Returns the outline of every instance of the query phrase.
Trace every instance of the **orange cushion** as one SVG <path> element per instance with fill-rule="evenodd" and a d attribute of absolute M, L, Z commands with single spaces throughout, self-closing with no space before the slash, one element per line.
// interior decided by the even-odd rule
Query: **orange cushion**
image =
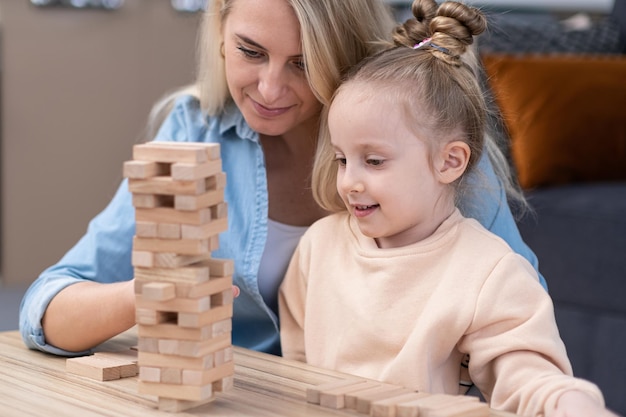
<path fill-rule="evenodd" d="M 482 56 L 489 83 L 501 110 L 511 139 L 511 153 L 519 178 L 520 184 L 524 189 L 575 182 L 624 180 L 626 176 L 626 56 L 535 55 L 521 56 L 488 54 Z"/>

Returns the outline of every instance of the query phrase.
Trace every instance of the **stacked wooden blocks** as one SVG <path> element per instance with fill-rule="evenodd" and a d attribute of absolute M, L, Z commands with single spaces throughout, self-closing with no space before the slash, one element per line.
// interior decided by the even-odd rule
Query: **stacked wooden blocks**
<path fill-rule="evenodd" d="M 178 412 L 213 400 L 216 392 L 227 390 L 233 385 L 234 369 L 231 333 L 233 305 L 232 276 L 234 267 L 232 260 L 212 258 L 210 253 L 219 247 L 218 235 L 227 229 L 227 208 L 224 199 L 225 175 L 221 170 L 219 144 L 160 142 L 150 142 L 133 147 L 133 160 L 124 163 L 124 174 L 127 178 L 135 209 L 136 231 L 133 244 L 132 261 L 135 272 L 136 316 L 138 327 L 138 339 L 139 393 L 158 396 L 159 410 Z"/>
<path fill-rule="evenodd" d="M 487 404 L 480 402 L 477 397 L 457 395 L 431 394 L 413 391 L 401 386 L 368 380 L 354 379 L 342 379 L 313 387 L 307 390 L 307 402 L 329 408 L 338 409 L 350 409 L 362 414 L 378 417 L 488 417 L 490 413 Z"/>

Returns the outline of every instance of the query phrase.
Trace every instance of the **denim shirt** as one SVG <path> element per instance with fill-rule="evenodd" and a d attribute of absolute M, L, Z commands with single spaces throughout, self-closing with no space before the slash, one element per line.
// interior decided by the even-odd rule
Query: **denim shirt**
<path fill-rule="evenodd" d="M 234 302 L 232 344 L 280 355 L 278 318 L 264 303 L 257 284 L 257 275 L 267 236 L 268 198 L 267 178 L 264 157 L 258 134 L 249 128 L 238 109 L 232 103 L 220 116 L 208 117 L 202 113 L 196 98 L 185 96 L 178 99 L 172 111 L 164 122 L 156 136 L 156 141 L 199 142 L 219 142 L 221 147 L 222 168 L 226 175 L 225 201 L 228 205 L 228 230 L 220 235 L 219 249 L 213 252 L 212 257 L 234 259 L 235 271 L 232 282 L 242 290 Z M 127 182 L 125 179 L 106 208 L 90 221 L 86 234 L 65 255 L 58 263 L 43 271 L 26 292 L 20 307 L 20 331 L 25 344 L 30 348 L 66 356 L 80 355 L 90 352 L 69 352 L 47 344 L 40 321 L 51 299 L 68 285 L 83 281 L 109 283 L 130 280 L 134 275 L 131 261 L 132 243 L 135 232 L 135 214 Z M 484 157 L 479 164 L 480 180 L 476 181 L 476 193 L 461 203 L 466 209 L 464 214 L 476 218 L 485 226 L 502 237 L 537 269 L 537 258 L 522 240 L 488 158 Z M 481 186 L 496 192 L 482 192 Z"/>

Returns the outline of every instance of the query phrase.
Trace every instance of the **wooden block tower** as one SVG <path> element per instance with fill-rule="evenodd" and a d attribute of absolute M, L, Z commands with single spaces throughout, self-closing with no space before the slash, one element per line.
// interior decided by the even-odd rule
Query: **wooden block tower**
<path fill-rule="evenodd" d="M 233 386 L 234 370 L 231 334 L 233 305 L 232 276 L 234 268 L 232 260 L 212 258 L 210 253 L 219 247 L 218 235 L 227 229 L 227 208 L 224 199 L 225 175 L 222 171 L 219 144 L 158 142 L 134 145 L 133 160 L 124 163 L 124 175 L 128 180 L 136 217 L 136 232 L 133 243 L 132 261 L 135 273 L 136 319 L 138 326 L 138 358 L 139 374 L 138 389 L 140 393 L 157 396 L 159 410 L 177 412 L 211 401 L 217 392 L 225 391 Z"/>

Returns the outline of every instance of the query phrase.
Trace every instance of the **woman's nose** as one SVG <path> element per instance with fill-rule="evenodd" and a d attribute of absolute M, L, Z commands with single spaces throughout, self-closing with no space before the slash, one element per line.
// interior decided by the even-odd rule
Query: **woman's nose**
<path fill-rule="evenodd" d="M 273 63 L 269 63 L 261 72 L 258 87 L 259 92 L 264 101 L 263 105 L 271 105 L 277 102 L 283 95 L 287 87 L 287 76 L 284 72 L 282 66 L 271 64 Z"/>

